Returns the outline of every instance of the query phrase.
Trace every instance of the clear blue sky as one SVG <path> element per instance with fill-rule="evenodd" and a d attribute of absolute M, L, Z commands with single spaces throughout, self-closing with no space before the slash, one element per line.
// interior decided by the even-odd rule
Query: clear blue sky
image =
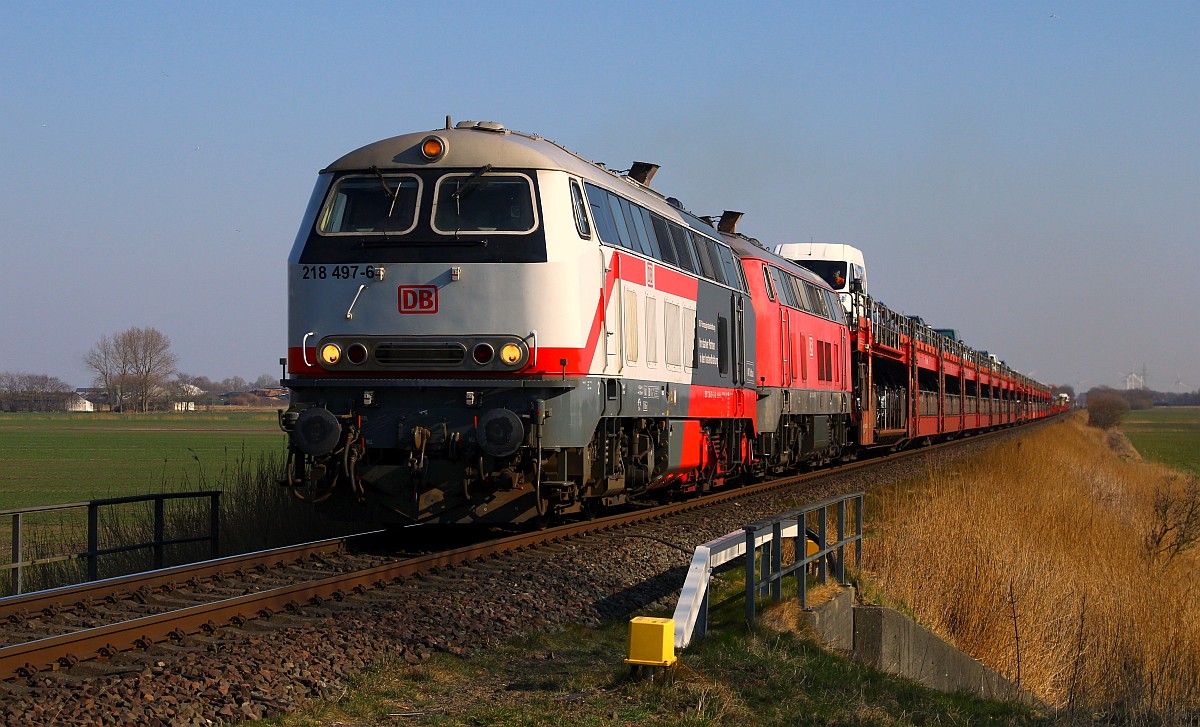
<path fill-rule="evenodd" d="M 0 309 L 0 370 L 51 373 L 78 387 L 91 383 L 81 359 L 99 337 L 133 326 L 154 326 L 170 336 L 183 371 L 218 378 L 276 373 L 285 348 L 285 261 L 317 170 L 347 151 L 386 136 L 441 127 L 446 117 L 494 120 L 551 138 L 589 158 L 623 169 L 634 159 L 662 164 L 654 186 L 701 214 L 744 210 L 741 230 L 768 243 L 813 240 L 851 243 L 865 250 L 873 292 L 894 308 L 960 331 L 968 342 L 1049 383 L 1118 385 L 1126 373 L 1147 366 L 1153 388 L 1200 388 L 1197 294 L 1200 282 L 1200 2 L 650 3 L 7 3 L 0 35 Z"/>

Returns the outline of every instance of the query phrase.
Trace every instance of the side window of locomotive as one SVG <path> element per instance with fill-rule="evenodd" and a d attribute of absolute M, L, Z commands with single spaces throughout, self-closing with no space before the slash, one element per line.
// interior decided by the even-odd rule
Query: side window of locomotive
<path fill-rule="evenodd" d="M 731 249 L 723 245 L 718 245 L 717 250 L 725 276 L 726 281 L 729 286 L 744 291 L 744 288 L 742 288 Z"/>
<path fill-rule="evenodd" d="M 656 215 L 651 215 L 651 221 L 652 227 L 658 242 L 662 260 L 674 266 L 680 266 L 675 249 L 666 220 Z"/>
<path fill-rule="evenodd" d="M 711 279 L 715 279 L 714 268 L 708 254 L 708 250 L 705 237 L 691 232 L 692 243 L 694 243 L 696 256 L 699 263 L 699 270 L 703 276 Z"/>
<path fill-rule="evenodd" d="M 585 183 L 586 195 L 601 241 L 611 245 L 619 245 L 619 242 L 611 209 L 608 204 L 608 195 L 606 191 L 589 183 Z"/>
<path fill-rule="evenodd" d="M 734 264 L 740 285 L 740 289 L 745 293 L 749 293 L 749 287 L 741 259 L 735 255 L 734 258 Z"/>
<path fill-rule="evenodd" d="M 769 300 L 774 301 L 776 300 L 776 294 L 774 284 L 770 272 L 770 268 L 766 265 L 762 265 L 766 290 Z"/>
<path fill-rule="evenodd" d="M 698 269 L 694 260 L 691 244 L 688 233 L 684 228 L 674 223 L 668 223 L 668 225 L 674 245 L 679 261 L 679 267 L 691 273 L 696 273 Z"/>
<path fill-rule="evenodd" d="M 662 249 L 662 245 L 659 241 L 659 234 L 654 228 L 654 222 L 650 216 L 650 211 L 635 205 L 633 210 L 642 216 L 642 227 L 646 232 L 646 237 L 655 258 L 660 260 L 665 259 L 665 253 Z"/>
<path fill-rule="evenodd" d="M 411 175 L 389 175 L 375 176 L 353 175 L 341 177 L 333 186 L 318 221 L 317 232 L 323 235 L 356 235 L 376 233 L 406 234 L 415 227 L 417 209 L 421 188 L 421 179 Z"/>
<path fill-rule="evenodd" d="M 712 277 L 720 283 L 733 285 L 726 278 L 722 260 L 719 254 L 717 243 L 709 238 L 698 235 L 694 235 L 699 247 L 707 248 L 708 257 L 712 265 L 713 274 Z"/>
<path fill-rule="evenodd" d="M 829 290 L 821 289 L 825 295 L 827 307 L 831 318 L 838 323 L 844 323 L 845 319 L 844 310 L 841 304 L 838 294 Z"/>
<path fill-rule="evenodd" d="M 616 244 L 629 249 L 637 249 L 633 242 L 630 232 L 626 223 L 625 215 L 621 208 L 621 199 L 613 195 L 607 195 L 607 201 L 614 223 L 614 228 L 617 234 Z"/>
<path fill-rule="evenodd" d="M 808 312 L 812 312 L 814 310 L 809 300 L 804 281 L 796 276 L 789 276 L 789 281 L 791 285 L 795 299 L 799 308 Z"/>
<path fill-rule="evenodd" d="M 813 312 L 823 317 L 827 318 L 831 317 L 826 305 L 825 299 L 820 290 L 816 286 L 806 282 L 806 287 Z"/>
<path fill-rule="evenodd" d="M 794 297 L 794 293 L 788 280 L 787 274 L 777 268 L 770 268 L 772 278 L 775 284 L 776 290 L 782 302 L 791 307 L 799 307 Z"/>
<path fill-rule="evenodd" d="M 636 230 L 643 241 L 648 255 L 658 260 L 663 260 L 648 210 L 636 205 L 631 205 Z"/>
<path fill-rule="evenodd" d="M 620 206 L 630 237 L 631 249 L 639 251 L 648 256 L 658 258 L 657 252 L 651 247 L 638 206 L 623 198 L 618 198 Z"/>
<path fill-rule="evenodd" d="M 537 223 L 533 201 L 532 184 L 527 176 L 512 174 L 450 174 L 439 179 L 434 201 L 433 227 L 435 231 L 444 234 L 454 234 L 460 232 L 482 232 L 521 233 L 533 230 Z"/>
<path fill-rule="evenodd" d="M 591 234 L 590 225 L 587 218 L 586 207 L 582 191 L 579 186 L 578 182 L 571 180 L 570 185 L 572 203 L 577 230 L 581 238 L 586 239 L 591 239 Z"/>

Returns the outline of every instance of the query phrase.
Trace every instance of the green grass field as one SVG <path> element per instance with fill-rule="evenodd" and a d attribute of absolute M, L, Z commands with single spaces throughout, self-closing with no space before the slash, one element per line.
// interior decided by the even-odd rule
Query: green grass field
<path fill-rule="evenodd" d="M 285 436 L 279 429 L 274 411 L 232 411 L 177 414 L 0 414 L 0 510 L 174 490 L 199 489 L 202 480 L 216 478 L 243 457 L 250 458 L 265 452 L 282 452 L 286 446 Z"/>
<path fill-rule="evenodd" d="M 1131 411 L 1126 416 L 1121 428 L 1141 455 L 1146 459 L 1161 463 L 1179 470 L 1200 476 L 1200 407 L 1161 407 L 1148 410 Z"/>

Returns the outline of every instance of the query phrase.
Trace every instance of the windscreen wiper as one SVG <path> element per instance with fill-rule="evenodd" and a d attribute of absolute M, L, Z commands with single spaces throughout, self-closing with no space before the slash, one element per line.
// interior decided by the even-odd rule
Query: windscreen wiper
<path fill-rule="evenodd" d="M 469 177 L 458 188 L 452 195 L 456 200 L 456 204 L 477 188 L 481 177 L 492 169 L 492 164 L 487 164 L 477 170 Z"/>
<path fill-rule="evenodd" d="M 392 218 L 402 185 L 398 183 L 397 187 L 394 191 L 389 187 L 383 174 L 376 165 L 372 165 L 369 170 L 378 178 L 381 185 L 391 200 L 391 204 L 387 215 L 388 219 Z"/>

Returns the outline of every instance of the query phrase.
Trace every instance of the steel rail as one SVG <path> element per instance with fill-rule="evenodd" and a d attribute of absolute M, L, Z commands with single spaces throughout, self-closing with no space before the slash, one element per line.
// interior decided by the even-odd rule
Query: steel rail
<path fill-rule="evenodd" d="M 102 600 L 114 594 L 136 591 L 143 588 L 157 588 L 169 584 L 196 578 L 205 578 L 246 568 L 299 561 L 317 554 L 342 552 L 353 538 L 374 534 L 380 531 L 317 541 L 150 571 L 0 598 L 0 619 L 36 611 L 73 609 L 82 602 Z"/>
<path fill-rule="evenodd" d="M 339 574 L 295 585 L 280 587 L 158 614 L 0 648 L 0 680 L 31 675 L 39 671 L 67 666 L 79 660 L 111 655 L 122 650 L 185 637 L 189 634 L 238 624 L 306 603 L 343 599 L 349 592 L 359 592 L 440 568 L 474 563 L 495 555 L 642 522 L 653 521 L 690 510 L 786 488 L 811 480 L 836 474 L 889 464 L 900 460 L 1010 431 L 1006 428 L 933 445 L 854 462 L 831 469 L 803 473 L 688 500 L 520 534 L 482 543 L 420 556 L 349 573 Z M 102 592 L 104 584 L 133 584 L 160 572 L 154 572 L 94 583 L 73 589 L 59 589 L 59 598 L 71 595 L 77 602 L 81 591 Z M 281 551 L 309 548 L 309 552 L 319 552 L 320 547 L 345 542 L 338 539 L 221 560 L 226 561 L 255 557 L 277 563 Z M 195 577 L 199 573 L 221 572 L 214 561 L 171 569 L 177 582 L 181 576 Z M 31 601 L 36 593 L 5 600 L 21 599 Z"/>

